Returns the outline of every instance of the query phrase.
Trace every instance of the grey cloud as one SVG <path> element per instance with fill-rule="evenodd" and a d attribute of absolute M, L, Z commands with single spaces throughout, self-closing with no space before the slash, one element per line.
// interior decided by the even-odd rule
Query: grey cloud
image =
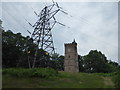
<path fill-rule="evenodd" d="M 78 44 L 78 53 L 82 55 L 88 54 L 88 52 L 92 49 L 96 49 L 102 51 L 108 58 L 109 59 L 116 61 L 118 60 L 118 39 L 117 41 L 118 35 L 117 37 L 118 29 L 118 20 L 117 22 L 118 18 L 117 7 L 118 9 L 117 3 L 112 3 L 106 2 L 102 3 L 98 2 L 78 2 L 80 3 L 72 2 L 73 3 L 67 2 L 60 2 L 59 4 L 65 11 L 69 13 L 69 15 L 66 15 L 60 12 L 56 15 L 56 19 L 62 23 L 63 23 L 71 28 L 64 27 L 57 24 L 55 26 L 52 31 L 53 35 L 54 42 L 55 46 L 57 49 L 56 51 L 61 54 L 64 55 L 64 43 L 70 43 L 75 38 Z M 25 18 L 33 24 L 34 24 L 37 19 L 37 18 L 33 12 L 32 7 L 36 12 L 40 12 L 44 5 L 48 5 L 50 3 L 46 3 L 38 2 L 40 3 L 33 2 L 35 3 L 31 2 L 28 3 L 26 2 L 22 3 L 3 3 L 3 20 L 5 29 L 8 29 L 12 27 L 12 30 L 15 32 L 20 32 L 24 35 L 28 35 L 26 30 L 25 29 L 30 29 L 28 30 L 33 31 L 32 29 L 23 18 L 24 17 Z M 6 14 L 7 12 L 11 14 L 12 15 L 8 15 Z M 24 29 L 22 28 L 23 25 L 26 28 Z M 14 16 L 14 19 L 11 17 Z M 11 26 L 8 24 L 12 24 Z M 73 17 L 69 16 L 72 15 Z"/>

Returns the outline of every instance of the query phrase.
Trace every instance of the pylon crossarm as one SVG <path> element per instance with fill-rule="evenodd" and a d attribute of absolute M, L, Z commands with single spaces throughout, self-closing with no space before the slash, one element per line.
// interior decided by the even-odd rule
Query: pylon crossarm
<path fill-rule="evenodd" d="M 56 16 L 55 15 L 59 10 L 59 9 L 55 11 L 54 12 L 53 10 L 54 14 L 50 16 L 52 17 L 49 17 L 47 21 L 48 21 L 52 18 L 54 17 L 52 16 Z"/>
<path fill-rule="evenodd" d="M 37 59 L 38 61 L 37 56 L 38 50 L 41 49 L 49 53 L 49 55 L 51 55 L 55 53 L 55 50 L 53 40 L 52 33 L 51 31 L 55 24 L 57 23 L 63 26 L 65 26 L 65 25 L 59 22 L 57 22 L 56 18 L 55 20 L 55 15 L 60 11 L 61 11 L 66 14 L 68 14 L 60 9 L 63 9 L 60 7 L 59 6 L 57 3 L 53 3 L 52 5 L 46 6 L 42 9 L 40 13 L 38 15 L 35 11 L 34 13 L 38 16 L 38 18 L 37 22 L 33 25 L 29 23 L 33 28 L 33 33 L 32 31 L 31 38 L 32 38 L 34 43 L 37 45 L 33 61 L 32 66 L 34 69 L 35 65 Z M 44 55 L 41 55 L 39 59 L 39 60 L 43 58 L 43 59 L 46 58 Z"/>
<path fill-rule="evenodd" d="M 55 20 L 53 24 L 51 27 L 51 29 L 55 26 L 56 22 Z"/>
<path fill-rule="evenodd" d="M 46 7 L 51 8 L 47 11 L 50 12 L 55 5 L 56 4 L 52 4 L 52 5 Z"/>

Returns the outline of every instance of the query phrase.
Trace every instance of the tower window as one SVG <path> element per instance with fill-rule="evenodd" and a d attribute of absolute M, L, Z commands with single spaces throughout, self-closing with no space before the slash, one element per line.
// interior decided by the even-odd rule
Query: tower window
<path fill-rule="evenodd" d="M 76 46 L 74 47 L 75 51 L 77 50 Z"/>
<path fill-rule="evenodd" d="M 70 55 L 67 57 L 70 58 Z"/>
<path fill-rule="evenodd" d="M 69 53 L 71 51 L 69 47 L 68 50 Z"/>

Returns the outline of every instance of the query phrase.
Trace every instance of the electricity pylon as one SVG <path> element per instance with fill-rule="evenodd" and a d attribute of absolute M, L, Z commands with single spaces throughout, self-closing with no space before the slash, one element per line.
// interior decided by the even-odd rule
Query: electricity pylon
<path fill-rule="evenodd" d="M 40 13 L 38 15 L 34 10 L 34 12 L 38 17 L 39 18 L 35 24 L 33 25 L 28 22 L 34 29 L 33 33 L 32 33 L 29 31 L 28 31 L 31 35 L 31 39 L 32 37 L 33 41 L 37 46 L 35 53 L 34 59 L 33 62 L 32 68 L 34 68 L 36 60 L 38 49 L 41 49 L 49 53 L 49 55 L 51 55 L 55 53 L 55 50 L 53 40 L 52 33 L 51 31 L 55 24 L 57 23 L 62 25 L 65 26 L 65 25 L 61 23 L 56 21 L 55 16 L 58 12 L 58 11 L 62 11 L 63 12 L 61 9 L 61 7 L 59 7 L 57 3 L 53 2 L 53 4 L 48 6 L 46 6 L 42 9 Z"/>

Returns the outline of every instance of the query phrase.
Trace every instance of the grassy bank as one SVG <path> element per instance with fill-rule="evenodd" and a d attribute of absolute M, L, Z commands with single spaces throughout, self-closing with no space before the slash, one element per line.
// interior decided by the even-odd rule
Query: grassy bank
<path fill-rule="evenodd" d="M 25 76 L 19 77 L 13 76 L 9 74 L 5 74 L 5 73 L 4 71 L 3 78 L 3 88 L 114 88 L 114 83 L 112 81 L 112 76 L 108 75 L 105 75 L 105 77 L 102 73 L 102 75 L 96 73 L 91 74 L 87 73 L 72 73 L 62 72 L 58 72 L 56 75 L 54 71 L 52 71 L 53 75 L 49 74 L 46 79 L 46 77 L 23 77 Z M 48 71 L 46 69 L 46 75 L 47 73 L 48 72 L 50 73 L 49 69 Z M 42 71 L 41 72 L 42 74 Z"/>

